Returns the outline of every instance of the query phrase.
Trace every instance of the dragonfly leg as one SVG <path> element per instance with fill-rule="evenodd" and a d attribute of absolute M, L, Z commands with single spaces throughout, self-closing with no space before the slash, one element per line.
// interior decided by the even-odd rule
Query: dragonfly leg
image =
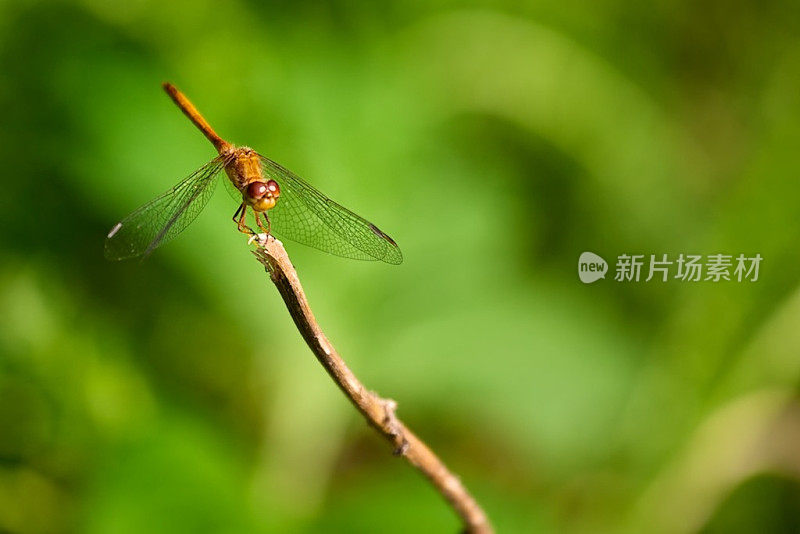
<path fill-rule="evenodd" d="M 255 211 L 256 221 L 260 229 L 264 231 L 268 236 L 270 233 L 271 224 L 268 216 L 266 212 L 259 213 Z M 262 214 L 267 223 L 266 227 L 262 224 L 260 217 Z"/>
<path fill-rule="evenodd" d="M 250 228 L 245 225 L 245 219 L 247 211 L 246 205 L 243 202 L 236 211 L 232 219 L 235 222 L 237 222 L 237 227 L 240 232 L 252 235 L 256 233 Z"/>
<path fill-rule="evenodd" d="M 232 217 L 233 222 L 237 222 L 237 217 L 239 216 L 240 212 L 243 208 L 244 207 L 244 203 L 241 203 Z"/>

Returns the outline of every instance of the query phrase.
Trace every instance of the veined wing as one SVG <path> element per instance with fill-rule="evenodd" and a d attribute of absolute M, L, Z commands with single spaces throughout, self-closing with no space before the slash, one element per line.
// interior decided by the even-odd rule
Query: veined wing
<path fill-rule="evenodd" d="M 176 236 L 191 223 L 205 206 L 212 195 L 217 176 L 227 163 L 229 156 L 218 156 L 163 194 L 137 209 L 112 228 L 105 242 L 105 258 L 112 260 L 121 260 L 142 255 L 147 256 L 156 248 Z"/>
<path fill-rule="evenodd" d="M 392 264 L 401 264 L 403 259 L 401 251 L 394 240 L 373 224 L 328 198 L 302 179 L 277 163 L 259 154 L 266 175 L 280 185 L 280 196 L 275 207 L 268 212 L 274 233 L 279 237 L 290 239 L 335 255 L 362 260 L 379 260 Z"/>

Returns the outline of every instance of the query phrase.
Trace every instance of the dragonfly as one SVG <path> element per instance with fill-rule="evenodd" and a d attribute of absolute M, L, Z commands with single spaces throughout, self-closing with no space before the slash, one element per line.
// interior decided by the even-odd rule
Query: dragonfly
<path fill-rule="evenodd" d="M 172 84 L 164 83 L 163 88 L 177 106 L 214 146 L 218 155 L 167 191 L 134 211 L 114 226 L 108 234 L 105 243 L 105 257 L 111 261 L 148 256 L 158 247 L 174 238 L 196 219 L 211 197 L 219 176 L 226 175 L 240 203 L 232 218 L 239 231 L 252 237 L 258 235 L 246 222 L 248 212 L 252 210 L 257 226 L 262 233 L 288 239 L 339 256 L 362 260 L 377 260 L 392 264 L 402 264 L 403 256 L 396 242 L 375 225 L 327 197 L 307 182 L 286 168 L 246 146 L 238 147 L 222 139 L 212 128 L 187 97 Z"/>

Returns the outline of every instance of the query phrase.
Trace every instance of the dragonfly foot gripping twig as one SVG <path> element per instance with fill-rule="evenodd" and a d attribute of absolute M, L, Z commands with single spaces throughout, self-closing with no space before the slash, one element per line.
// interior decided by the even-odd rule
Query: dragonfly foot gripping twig
<path fill-rule="evenodd" d="M 460 517 L 466 532 L 474 534 L 489 534 L 493 531 L 486 515 L 458 478 L 444 464 L 427 445 L 405 426 L 395 414 L 397 403 L 390 399 L 384 399 L 366 388 L 352 372 L 324 334 L 315 319 L 293 266 L 281 242 L 271 237 L 261 233 L 257 242 L 259 246 L 253 253 L 265 267 L 282 298 L 294 322 L 310 349 L 339 387 L 372 427 L 394 445 L 394 454 L 404 457 L 430 481 Z"/>

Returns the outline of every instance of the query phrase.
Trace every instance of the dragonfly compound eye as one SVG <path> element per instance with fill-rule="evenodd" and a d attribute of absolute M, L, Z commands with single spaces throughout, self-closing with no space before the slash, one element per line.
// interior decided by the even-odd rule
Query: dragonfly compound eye
<path fill-rule="evenodd" d="M 276 198 L 280 196 L 280 188 L 277 182 L 273 180 L 270 179 L 266 184 L 267 189 L 270 193 L 272 196 L 276 197 Z"/>
<path fill-rule="evenodd" d="M 246 195 L 251 199 L 260 199 L 267 194 L 268 189 L 268 185 L 263 182 L 256 181 L 248 184 Z"/>

